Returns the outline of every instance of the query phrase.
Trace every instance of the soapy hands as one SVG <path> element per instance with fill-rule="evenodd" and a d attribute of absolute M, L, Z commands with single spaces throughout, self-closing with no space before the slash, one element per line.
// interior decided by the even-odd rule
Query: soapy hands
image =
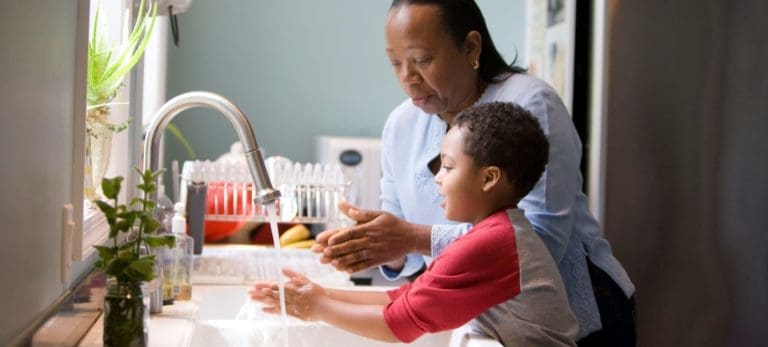
<path fill-rule="evenodd" d="M 285 298 L 286 312 L 290 315 L 306 321 L 317 321 L 321 319 L 318 308 L 322 300 L 328 299 L 328 296 L 324 288 L 312 282 L 305 276 L 295 271 L 285 268 L 282 272 L 289 278 L 285 283 Z M 279 295 L 279 287 L 277 282 L 256 282 L 253 286 L 249 293 L 251 299 L 264 304 L 263 312 L 273 314 L 281 314 Z"/>
<path fill-rule="evenodd" d="M 341 202 L 338 209 L 347 216 L 357 222 L 356 226 L 328 230 L 316 235 L 316 244 L 311 248 L 314 252 L 321 253 L 321 263 L 329 263 L 338 270 L 352 273 L 383 264 L 395 270 L 402 268 L 407 253 L 422 251 L 417 246 L 419 237 L 417 230 L 430 227 L 412 224 L 398 218 L 388 212 L 361 210 L 345 202 Z M 426 251 L 429 252 L 429 231 L 427 230 L 427 240 Z"/>

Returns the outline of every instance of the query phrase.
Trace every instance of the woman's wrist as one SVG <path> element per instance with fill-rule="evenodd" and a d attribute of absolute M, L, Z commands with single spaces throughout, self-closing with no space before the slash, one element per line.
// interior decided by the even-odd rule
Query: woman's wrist
<path fill-rule="evenodd" d="M 406 253 L 401 258 L 381 264 L 391 271 L 398 272 L 402 270 L 407 260 L 406 255 L 412 253 L 420 254 L 429 256 L 431 253 L 431 226 L 406 222 L 402 230 L 406 231 Z"/>

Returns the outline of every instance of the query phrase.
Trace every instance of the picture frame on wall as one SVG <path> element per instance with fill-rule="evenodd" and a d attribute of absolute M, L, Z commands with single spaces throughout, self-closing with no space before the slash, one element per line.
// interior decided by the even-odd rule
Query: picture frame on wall
<path fill-rule="evenodd" d="M 528 58 L 527 65 L 529 69 L 529 74 L 545 81 L 553 87 L 562 99 L 569 111 L 573 112 L 573 87 L 574 65 L 575 29 L 576 5 L 575 0 L 526 0 L 526 20 L 528 24 L 526 32 L 526 54 Z"/>

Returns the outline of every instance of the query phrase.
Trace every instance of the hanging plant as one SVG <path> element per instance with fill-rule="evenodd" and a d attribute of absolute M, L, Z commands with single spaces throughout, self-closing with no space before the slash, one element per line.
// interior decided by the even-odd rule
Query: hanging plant
<path fill-rule="evenodd" d="M 142 0 L 138 10 L 138 15 L 128 38 L 125 42 L 115 46 L 110 45 L 107 39 L 105 30 L 100 22 L 100 2 L 97 6 L 92 29 L 88 46 L 87 85 L 87 101 L 88 117 L 87 122 L 103 124 L 113 132 L 118 132 L 127 129 L 128 122 L 117 124 L 108 121 L 109 107 L 123 84 L 123 79 L 141 58 L 150 38 L 157 16 L 157 2 L 151 2 L 151 6 L 145 6 L 145 0 Z M 126 16 L 126 24 L 130 17 Z"/>

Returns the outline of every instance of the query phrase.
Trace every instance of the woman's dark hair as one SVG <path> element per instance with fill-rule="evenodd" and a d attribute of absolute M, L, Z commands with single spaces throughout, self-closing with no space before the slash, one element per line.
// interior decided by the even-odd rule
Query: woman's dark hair
<path fill-rule="evenodd" d="M 522 73 L 527 70 L 515 65 L 517 58 L 516 55 L 511 64 L 507 64 L 496 48 L 492 40 L 483 16 L 475 1 L 471 0 L 393 0 L 390 9 L 403 5 L 431 5 L 439 8 L 442 23 L 459 48 L 466 38 L 468 33 L 474 30 L 480 33 L 482 40 L 481 54 L 479 60 L 479 76 L 484 82 L 489 83 L 500 81 L 515 73 Z"/>
<path fill-rule="evenodd" d="M 474 105 L 459 113 L 452 123 L 452 128 L 459 129 L 463 132 L 464 143 L 464 152 L 473 159 L 474 163 L 480 167 L 489 166 L 498 166 L 507 176 L 507 180 L 513 187 L 516 201 L 528 194 L 539 180 L 547 165 L 549 147 L 547 139 L 537 120 L 526 110 L 514 103 L 494 102 Z"/>

